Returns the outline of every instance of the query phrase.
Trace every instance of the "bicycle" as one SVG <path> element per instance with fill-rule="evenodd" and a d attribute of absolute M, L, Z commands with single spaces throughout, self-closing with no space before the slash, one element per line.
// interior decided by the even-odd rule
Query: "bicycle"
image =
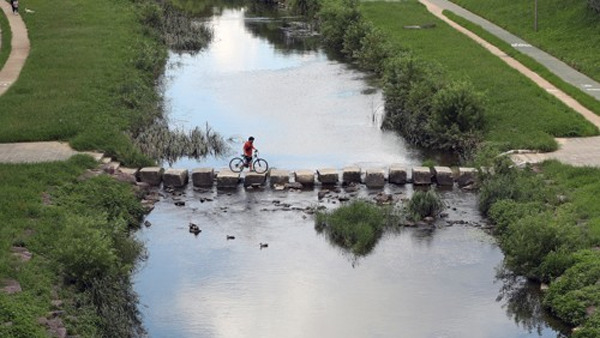
<path fill-rule="evenodd" d="M 264 159 L 259 157 L 258 151 L 255 151 L 253 156 L 252 165 L 252 171 L 253 171 L 259 174 L 262 174 L 266 173 L 269 167 L 268 162 Z M 238 173 L 242 172 L 245 167 L 247 167 L 246 159 L 242 156 L 240 157 L 235 157 L 229 161 L 229 166 L 230 170 L 234 172 Z"/>

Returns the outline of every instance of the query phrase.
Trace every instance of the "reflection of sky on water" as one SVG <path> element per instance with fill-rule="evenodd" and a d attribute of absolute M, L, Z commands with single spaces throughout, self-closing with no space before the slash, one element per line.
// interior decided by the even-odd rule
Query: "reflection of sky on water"
<path fill-rule="evenodd" d="M 300 208 L 317 204 L 317 190 L 298 193 L 264 192 L 208 193 L 215 201 L 200 203 L 200 196 L 207 196 L 187 189 L 186 207 L 176 207 L 170 199 L 161 202 L 148 218 L 152 226 L 139 232 L 140 238 L 146 241 L 151 256 L 136 277 L 136 290 L 140 293 L 146 325 L 152 337 L 459 337 L 555 337 L 556 333 L 544 327 L 540 334 L 528 332 L 512 322 L 496 299 L 501 285 L 494 283 L 495 269 L 502 261 L 502 253 L 489 235 L 469 226 L 453 226 L 432 231 L 408 228 L 396 233 L 387 233 L 369 255 L 352 264 L 352 259 L 315 232 L 312 217 L 300 211 L 275 211 L 274 200 Z M 446 194 L 446 200 L 458 210 L 448 209 L 450 220 L 465 219 L 475 223 L 481 221 L 474 210 L 475 195 L 454 192 Z M 186 231 L 188 222 L 199 224 L 203 231 L 196 237 Z M 268 249 L 258 249 L 261 242 L 269 243 Z M 228 242 L 225 235 L 234 235 L 236 239 Z M 396 188 L 406 194 L 408 190 Z"/>
<path fill-rule="evenodd" d="M 232 137 L 242 140 L 251 135 L 256 136 L 256 146 L 274 167 L 293 169 L 324 167 L 341 167 L 351 164 L 363 163 L 385 165 L 392 163 L 417 164 L 419 160 L 417 155 L 407 150 L 404 141 L 394 133 L 381 131 L 379 127 L 383 109 L 382 94 L 376 90 L 373 94 L 361 94 L 369 85 L 362 79 L 363 75 L 338 62 L 328 61 L 324 53 L 291 53 L 284 55 L 276 51 L 268 42 L 254 37 L 245 30 L 241 12 L 230 11 L 214 22 L 216 40 L 209 49 L 197 55 L 172 55 L 168 71 L 165 94 L 173 124 L 188 129 L 207 124 L 227 138 Z M 227 165 L 226 159 L 210 159 L 200 161 L 184 159 L 172 166 L 190 168 L 208 166 L 219 168 Z M 240 153 L 241 145 L 240 141 L 233 144 L 234 154 Z"/>

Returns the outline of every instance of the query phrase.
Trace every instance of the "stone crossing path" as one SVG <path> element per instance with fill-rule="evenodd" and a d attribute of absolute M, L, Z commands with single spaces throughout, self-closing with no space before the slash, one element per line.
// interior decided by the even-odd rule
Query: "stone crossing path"
<path fill-rule="evenodd" d="M 479 25 L 491 33 L 504 40 L 545 66 L 564 80 L 583 90 L 600 100 L 600 84 L 579 73 L 562 62 L 484 19 L 446 0 L 419 0 L 426 6 L 429 11 L 453 27 L 471 38 L 555 96 L 600 128 L 600 117 L 591 112 L 564 93 L 498 49 L 444 16 L 441 11 L 448 9 Z M 591 166 L 600 167 L 600 137 L 582 138 L 557 139 L 560 145 L 560 150 L 552 153 L 519 153 L 511 155 L 512 159 L 518 164 L 542 162 L 547 159 L 556 159 L 565 163 L 577 166 Z M 11 42 L 12 47 L 10 55 L 5 65 L 0 71 L 0 95 L 4 94 L 17 79 L 29 54 L 30 46 L 26 27 L 20 15 L 13 15 L 9 3 L 5 1 L 0 1 L 0 8 L 8 20 L 13 35 Z M 78 152 L 71 149 L 66 143 L 56 142 L 30 142 L 21 143 L 0 144 L 0 163 L 29 163 L 65 160 Z M 102 158 L 101 154 L 89 153 L 97 158 Z"/>

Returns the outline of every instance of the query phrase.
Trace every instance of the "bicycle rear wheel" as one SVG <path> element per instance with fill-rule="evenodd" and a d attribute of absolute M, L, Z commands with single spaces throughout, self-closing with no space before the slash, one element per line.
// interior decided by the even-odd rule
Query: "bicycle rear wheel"
<path fill-rule="evenodd" d="M 229 167 L 231 171 L 238 173 L 242 171 L 244 167 L 245 162 L 242 158 L 238 157 L 234 157 L 229 163 Z"/>
<path fill-rule="evenodd" d="M 257 158 L 253 163 L 253 169 L 256 173 L 261 174 L 266 173 L 269 167 L 267 161 L 261 158 Z"/>

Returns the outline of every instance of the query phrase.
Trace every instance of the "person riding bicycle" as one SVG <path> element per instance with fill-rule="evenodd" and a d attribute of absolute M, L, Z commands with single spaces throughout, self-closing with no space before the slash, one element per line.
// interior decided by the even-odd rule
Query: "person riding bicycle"
<path fill-rule="evenodd" d="M 251 166 L 252 162 L 253 151 L 257 151 L 259 150 L 255 148 L 253 144 L 254 140 L 254 136 L 250 136 L 243 146 L 243 153 L 245 161 L 245 167 L 251 168 L 249 169 L 252 170 Z"/>

